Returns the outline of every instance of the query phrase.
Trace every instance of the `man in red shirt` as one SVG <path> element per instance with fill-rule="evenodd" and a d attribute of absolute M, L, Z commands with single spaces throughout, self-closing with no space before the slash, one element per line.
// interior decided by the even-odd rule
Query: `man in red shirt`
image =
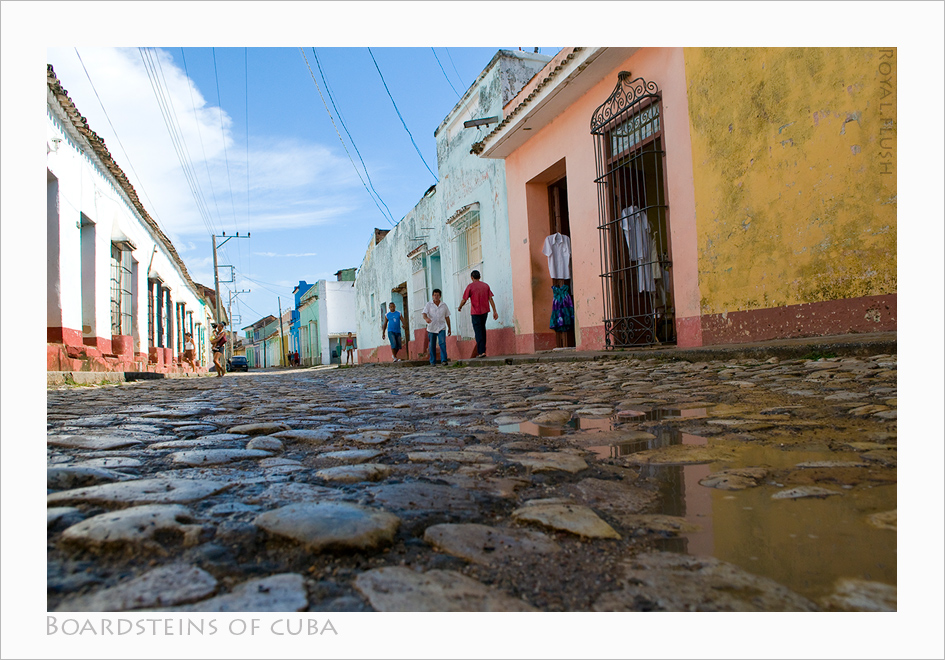
<path fill-rule="evenodd" d="M 493 312 L 493 319 L 497 320 L 498 316 L 492 293 L 489 285 L 481 281 L 481 273 L 477 270 L 473 270 L 470 275 L 472 281 L 465 289 L 462 301 L 456 311 L 461 311 L 468 300 L 471 302 L 471 318 L 477 346 L 477 358 L 486 357 L 486 323 L 490 305 Z"/>

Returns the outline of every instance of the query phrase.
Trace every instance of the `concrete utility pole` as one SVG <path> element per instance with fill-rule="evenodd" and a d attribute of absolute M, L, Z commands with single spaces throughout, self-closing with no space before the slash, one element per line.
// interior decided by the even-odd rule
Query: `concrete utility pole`
<path fill-rule="evenodd" d="M 229 292 L 228 305 L 228 319 L 232 319 L 232 312 L 231 310 L 233 297 L 240 295 L 242 293 L 248 293 L 252 290 L 243 290 L 245 291 Z M 228 333 L 228 349 L 229 357 L 232 357 L 233 353 L 233 335 L 236 329 L 232 327 Z"/>
<path fill-rule="evenodd" d="M 229 240 L 233 238 L 250 238 L 250 232 L 241 237 L 238 231 L 235 236 L 227 237 L 224 231 L 220 237 L 226 239 L 218 246 L 216 242 L 217 236 L 212 234 L 214 273 L 215 291 L 215 315 L 217 323 L 221 321 L 221 303 L 218 272 L 217 248 L 222 246 Z"/>

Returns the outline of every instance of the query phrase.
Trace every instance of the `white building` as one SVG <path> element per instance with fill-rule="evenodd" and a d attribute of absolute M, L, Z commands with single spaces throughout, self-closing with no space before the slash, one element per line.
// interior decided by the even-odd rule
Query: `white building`
<path fill-rule="evenodd" d="M 357 344 L 355 281 L 340 281 L 318 280 L 317 291 L 319 346 L 321 350 L 321 364 L 345 364 L 344 345 L 349 331 L 354 336 Z M 354 361 L 358 364 L 358 352 L 354 351 Z"/>
<path fill-rule="evenodd" d="M 408 343 L 401 358 L 416 358 L 427 350 L 425 326 L 420 313 L 436 288 L 442 290 L 442 298 L 451 310 L 452 337 L 447 340 L 447 351 L 451 358 L 470 358 L 476 348 L 469 308 L 456 312 L 473 269 L 481 272 L 482 280 L 490 285 L 499 316 L 498 322 L 489 317 L 487 327 L 489 354 L 514 353 L 513 298 L 504 161 L 481 159 L 470 153 L 473 144 L 503 119 L 503 108 L 549 60 L 549 56 L 502 49 L 494 57 L 435 132 L 439 180 L 392 230 L 374 230 L 357 277 L 357 314 L 361 361 L 391 361 L 391 348 L 382 335 L 383 320 L 392 301 L 405 320 L 403 340 Z"/>
<path fill-rule="evenodd" d="M 47 69 L 47 369 L 53 371 L 179 371 L 185 332 L 193 333 L 199 362 L 212 365 L 209 349 L 211 309 L 168 238 L 146 211 L 130 183 L 111 156 L 102 140 L 87 125 L 56 77 L 51 65 Z"/>

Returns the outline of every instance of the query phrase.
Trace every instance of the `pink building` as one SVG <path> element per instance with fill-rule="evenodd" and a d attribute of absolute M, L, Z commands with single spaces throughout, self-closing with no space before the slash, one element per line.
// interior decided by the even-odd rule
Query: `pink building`
<path fill-rule="evenodd" d="M 472 149 L 482 157 L 505 160 L 515 319 L 515 348 L 518 354 L 569 346 L 587 350 L 663 343 L 690 346 L 744 342 L 775 338 L 896 330 L 895 197 L 895 157 L 884 168 L 862 155 L 879 149 L 883 131 L 895 126 L 895 103 L 886 117 L 868 93 L 880 67 L 895 68 L 895 49 L 861 49 L 809 49 L 565 48 L 504 107 L 503 121 Z"/>

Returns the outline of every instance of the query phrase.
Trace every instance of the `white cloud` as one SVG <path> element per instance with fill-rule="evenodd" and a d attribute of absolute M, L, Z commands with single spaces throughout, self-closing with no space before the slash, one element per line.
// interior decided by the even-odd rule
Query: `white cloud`
<path fill-rule="evenodd" d="M 295 229 L 338 222 L 353 212 L 351 190 L 362 185 L 344 156 L 338 157 L 327 146 L 303 141 L 276 140 L 265 136 L 250 136 L 248 155 L 244 138 L 226 112 L 208 102 L 167 51 L 156 49 L 82 47 L 47 49 L 47 60 L 92 129 L 104 139 L 108 149 L 129 178 L 146 207 L 177 246 L 183 244 L 182 237 L 234 231 Z M 158 72 L 154 77 L 173 110 L 173 118 L 165 118 L 160 109 L 145 60 Z M 167 124 L 178 127 L 184 146 L 179 148 L 189 173 L 186 177 Z M 191 181 L 196 181 L 197 194 L 193 193 Z"/>

